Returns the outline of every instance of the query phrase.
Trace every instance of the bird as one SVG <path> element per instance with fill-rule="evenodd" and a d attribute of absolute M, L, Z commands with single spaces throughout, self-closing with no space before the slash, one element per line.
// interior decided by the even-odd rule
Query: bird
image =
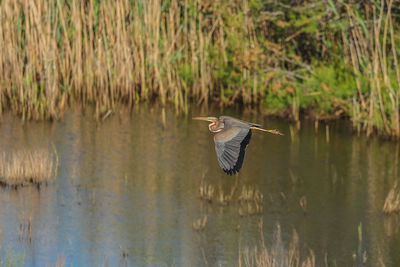
<path fill-rule="evenodd" d="M 232 175 L 238 173 L 242 167 L 246 149 L 250 141 L 252 133 L 252 130 L 257 130 L 278 135 L 284 135 L 276 129 L 270 130 L 263 129 L 259 124 L 248 122 L 228 116 L 220 116 L 219 118 L 215 117 L 193 117 L 194 120 L 199 120 L 212 122 L 209 125 L 209 130 L 213 133 L 215 133 L 214 138 L 215 148 L 217 156 L 218 162 L 223 171 L 229 175 Z"/>

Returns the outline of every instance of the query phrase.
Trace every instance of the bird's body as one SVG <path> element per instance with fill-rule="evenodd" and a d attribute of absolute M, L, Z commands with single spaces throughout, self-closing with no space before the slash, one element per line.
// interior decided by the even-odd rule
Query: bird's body
<path fill-rule="evenodd" d="M 212 122 L 209 126 L 210 131 L 216 133 L 214 136 L 215 147 L 219 165 L 227 174 L 231 175 L 239 172 L 242 166 L 246 149 L 250 141 L 252 133 L 251 129 L 255 129 L 270 133 L 282 135 L 278 130 L 266 130 L 261 128 L 261 125 L 244 121 L 228 116 L 222 116 L 218 118 L 214 117 L 194 117 L 195 120 L 204 120 Z"/>

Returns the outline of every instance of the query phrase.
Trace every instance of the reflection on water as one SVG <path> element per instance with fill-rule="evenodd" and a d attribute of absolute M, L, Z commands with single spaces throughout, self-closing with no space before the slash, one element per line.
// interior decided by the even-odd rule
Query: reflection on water
<path fill-rule="evenodd" d="M 71 111 L 59 123 L 31 122 L 24 124 L 10 116 L 5 116 L 0 125 L 0 149 L 4 151 L 22 148 L 51 148 L 53 142 L 57 150 L 61 163 L 55 182 L 44 188 L 26 187 L 15 190 L 8 188 L 0 189 L 1 256 L 6 257 L 8 246 L 13 252 L 25 254 L 25 264 L 42 266 L 63 259 L 66 265 L 82 266 L 108 264 L 112 265 L 123 264 L 138 266 L 158 266 L 162 265 L 191 266 L 195 265 L 224 266 L 237 265 L 239 252 L 243 248 L 260 245 L 260 224 L 266 245 L 272 245 L 278 224 L 283 244 L 289 244 L 294 230 L 298 233 L 301 251 L 314 250 L 318 266 L 327 259 L 328 265 L 349 266 L 353 261 L 353 254 L 357 255 L 357 262 L 361 264 L 364 251 L 371 266 L 383 262 L 388 266 L 398 266 L 400 262 L 400 250 L 399 219 L 394 216 L 383 216 L 382 209 L 385 197 L 399 175 L 399 144 L 354 136 L 345 125 L 331 125 L 329 129 L 304 122 L 300 129 L 285 122 L 231 112 L 225 114 L 264 124 L 269 128 L 277 128 L 286 133 L 284 137 L 254 133 L 240 175 L 232 177 L 225 175 L 218 165 L 211 135 L 206 124 L 166 111 L 166 125 L 162 121 L 162 110 L 141 108 L 130 114 L 122 112 L 98 124 L 91 116 Z M 197 112 L 193 115 L 218 115 L 218 112 L 207 114 Z"/>

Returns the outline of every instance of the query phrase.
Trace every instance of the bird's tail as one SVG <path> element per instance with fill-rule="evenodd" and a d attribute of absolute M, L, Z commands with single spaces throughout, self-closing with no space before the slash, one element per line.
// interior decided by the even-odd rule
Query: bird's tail
<path fill-rule="evenodd" d="M 259 130 L 264 132 L 268 132 L 269 133 L 283 136 L 285 134 L 283 134 L 276 129 L 269 130 L 261 128 L 262 127 L 255 126 L 249 127 L 252 129 Z"/>

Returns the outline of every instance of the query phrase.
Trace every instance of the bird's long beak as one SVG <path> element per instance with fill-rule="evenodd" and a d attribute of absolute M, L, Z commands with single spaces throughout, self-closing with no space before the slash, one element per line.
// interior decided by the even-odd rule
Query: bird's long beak
<path fill-rule="evenodd" d="M 213 117 L 194 117 L 191 119 L 196 120 L 209 121 L 211 122 L 215 120 L 217 118 Z"/>

